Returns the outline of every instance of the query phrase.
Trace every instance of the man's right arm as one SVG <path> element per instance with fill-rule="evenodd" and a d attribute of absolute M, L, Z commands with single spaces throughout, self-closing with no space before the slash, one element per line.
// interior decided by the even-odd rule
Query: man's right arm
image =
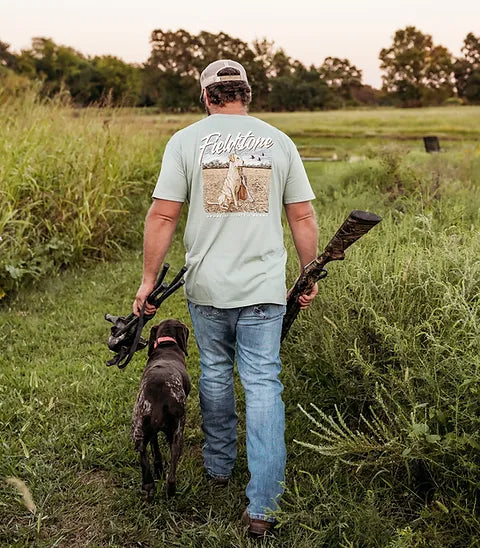
<path fill-rule="evenodd" d="M 144 234 L 144 259 L 142 283 L 137 293 L 133 306 L 133 312 L 138 316 L 144 302 L 153 289 L 161 266 L 164 260 L 171 243 L 181 212 L 183 202 L 160 199 L 155 199 L 146 216 Z M 151 314 L 155 313 L 155 308 L 147 303 L 144 313 Z"/>
<path fill-rule="evenodd" d="M 299 259 L 301 272 L 308 263 L 315 259 L 318 253 L 317 245 L 318 239 L 318 231 L 315 213 L 310 201 L 285 204 L 285 210 L 287 218 L 292 234 L 294 243 Z M 318 291 L 317 283 L 315 284 L 311 292 L 300 296 L 299 299 L 300 308 L 304 309 L 308 307 L 315 297 Z"/>

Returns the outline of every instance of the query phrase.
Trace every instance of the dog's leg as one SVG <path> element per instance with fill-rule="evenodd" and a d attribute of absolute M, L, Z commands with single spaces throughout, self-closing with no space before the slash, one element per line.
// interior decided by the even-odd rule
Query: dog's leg
<path fill-rule="evenodd" d="M 155 485 L 153 476 L 150 468 L 150 464 L 148 456 L 147 447 L 148 443 L 143 444 L 139 451 L 141 468 L 142 470 L 142 492 L 146 500 L 150 502 L 153 499 L 155 491 Z"/>
<path fill-rule="evenodd" d="M 240 185 L 236 181 L 233 186 L 233 188 L 231 192 L 233 201 L 235 207 L 238 207 L 238 193 L 240 189 Z"/>
<path fill-rule="evenodd" d="M 168 436 L 168 440 L 170 444 L 170 449 L 171 455 L 169 471 L 167 477 L 167 495 L 171 496 L 175 495 L 176 489 L 176 471 L 179 459 L 183 450 L 183 436 L 185 421 L 185 416 L 181 416 L 178 420 L 177 426 L 171 436 Z"/>
<path fill-rule="evenodd" d="M 157 480 L 164 476 L 164 472 L 162 458 L 158 442 L 158 437 L 156 433 L 152 438 L 151 443 L 154 461 L 154 470 Z"/>

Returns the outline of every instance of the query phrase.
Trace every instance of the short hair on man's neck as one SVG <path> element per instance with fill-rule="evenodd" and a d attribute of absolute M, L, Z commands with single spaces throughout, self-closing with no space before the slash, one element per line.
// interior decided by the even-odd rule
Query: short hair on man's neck
<path fill-rule="evenodd" d="M 247 106 L 251 101 L 251 88 L 246 82 L 240 81 L 228 81 L 211 84 L 205 88 L 208 95 L 210 103 L 222 107 L 229 103 L 241 101 L 244 106 Z M 236 69 L 231 67 L 227 67 L 222 69 L 218 72 L 218 76 L 234 75 L 238 75 L 241 73 Z"/>

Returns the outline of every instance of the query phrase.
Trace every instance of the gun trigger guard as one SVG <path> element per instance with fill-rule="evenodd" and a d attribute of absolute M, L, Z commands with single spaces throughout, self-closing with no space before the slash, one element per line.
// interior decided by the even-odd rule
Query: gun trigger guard
<path fill-rule="evenodd" d="M 328 271 L 324 268 L 322 268 L 320 275 L 318 278 L 318 280 L 322 280 L 323 279 L 328 275 Z"/>

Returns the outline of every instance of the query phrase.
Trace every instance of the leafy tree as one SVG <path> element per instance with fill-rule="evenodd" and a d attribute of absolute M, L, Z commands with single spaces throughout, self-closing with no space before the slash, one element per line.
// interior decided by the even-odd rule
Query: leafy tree
<path fill-rule="evenodd" d="M 286 75 L 272 79 L 268 105 L 271 110 L 277 111 L 314 110 L 324 108 L 328 106 L 333 106 L 334 102 L 333 94 L 321 77 L 319 72 L 313 65 L 308 70 L 298 62 L 295 67 L 295 72 L 290 75 Z"/>
<path fill-rule="evenodd" d="M 87 58 L 72 48 L 58 45 L 48 38 L 37 37 L 32 39 L 31 49 L 22 51 L 17 61 L 21 71 L 33 79 L 39 79 L 43 82 L 42 94 L 51 97 L 63 89 L 67 89 L 74 99 L 78 99 L 82 103 L 89 98 L 89 91 L 90 79 L 88 75 L 91 71 L 91 67 Z"/>
<path fill-rule="evenodd" d="M 464 58 L 459 58 L 454 62 L 453 69 L 455 81 L 455 85 L 457 92 L 458 98 L 465 98 L 465 92 L 470 75 L 471 77 L 472 69 L 471 64 Z"/>
<path fill-rule="evenodd" d="M 464 40 L 464 44 L 462 48 L 463 57 L 456 60 L 453 67 L 455 78 L 455 84 L 459 98 L 464 98 L 473 103 L 480 102 L 480 37 L 476 37 L 473 33 L 469 33 Z"/>
<path fill-rule="evenodd" d="M 155 68 L 161 72 L 165 72 L 170 71 L 181 76 L 198 76 L 198 71 L 195 66 L 195 59 L 198 55 L 198 43 L 192 35 L 183 29 L 174 31 L 153 30 L 150 41 L 152 47 L 150 56 L 147 63 L 151 68 Z"/>
<path fill-rule="evenodd" d="M 141 84 L 138 105 L 141 106 L 152 106 L 160 104 L 162 88 L 163 85 L 162 80 L 163 73 L 156 68 L 148 64 L 146 64 L 142 67 L 140 76 Z"/>
<path fill-rule="evenodd" d="M 268 81 L 263 65 L 254 47 L 250 47 L 247 43 L 237 38 L 232 37 L 225 33 L 221 32 L 216 35 L 202 30 L 196 38 L 198 46 L 197 55 L 195 64 L 199 78 L 202 71 L 208 64 L 220 58 L 233 59 L 238 61 L 245 67 L 252 90 L 253 99 L 252 108 L 262 108 L 269 90 Z"/>
<path fill-rule="evenodd" d="M 290 76 L 294 70 L 292 59 L 285 53 L 283 49 L 280 49 L 273 53 L 273 56 L 271 60 L 271 65 L 270 72 L 269 76 L 276 78 L 281 77 Z"/>
<path fill-rule="evenodd" d="M 453 94 L 452 68 L 452 59 L 450 53 L 442 46 L 435 46 L 430 35 L 424 34 L 413 26 L 409 26 L 395 32 L 392 47 L 382 49 L 380 53 L 381 67 L 385 72 L 383 78 L 383 89 L 392 94 L 405 106 L 417 106 L 434 102 L 441 102 Z"/>
<path fill-rule="evenodd" d="M 75 103 L 80 105 L 112 103 L 116 104 L 159 105 L 162 109 L 180 112 L 200 108 L 198 79 L 204 67 L 218 58 L 236 59 L 243 64 L 248 74 L 253 93 L 252 109 L 294 110 L 299 109 L 338 108 L 344 101 L 359 101 L 362 96 L 370 99 L 375 95 L 368 91 L 362 94 L 361 72 L 346 59 L 327 58 L 322 66 L 306 68 L 302 63 L 289 57 L 285 51 L 264 38 L 250 44 L 222 32 L 215 34 L 203 30 L 195 35 L 183 29 L 174 31 L 157 29 L 151 33 L 151 53 L 147 62 L 142 66 L 131 65 L 114 56 L 86 56 L 70 47 L 56 44 L 53 40 L 41 37 L 33 38 L 31 47 L 16 55 L 10 52 L 8 43 L 0 42 L 0 67 L 13 85 L 17 80 L 11 78 L 12 69 L 23 76 L 38 81 L 44 96 L 50 96 L 66 91 Z"/>
<path fill-rule="evenodd" d="M 15 72 L 11 69 L 0 64 L 0 104 L 12 97 L 19 97 L 24 96 L 27 92 L 33 88 L 31 80 L 24 76 Z"/>
<path fill-rule="evenodd" d="M 32 45 L 30 49 L 23 50 L 16 60 L 16 70 L 30 78 L 40 80 L 42 84 L 41 93 L 46 96 L 52 96 L 63 90 L 67 91 L 74 102 L 80 105 L 86 105 L 104 101 L 107 96 L 112 103 L 123 104 L 135 104 L 138 99 L 140 83 L 140 69 L 112 56 L 99 56 L 92 58 L 87 57 L 72 48 L 57 44 L 50 39 L 41 37 L 32 38 Z"/>
<path fill-rule="evenodd" d="M 151 54 L 147 64 L 163 72 L 170 70 L 181 76 L 191 76 L 199 78 L 201 72 L 206 65 L 220 58 L 232 58 L 246 65 L 254 61 L 255 55 L 254 51 L 242 40 L 232 37 L 225 33 L 213 34 L 203 30 L 197 35 L 193 35 L 182 29 L 175 31 L 165 31 L 158 29 L 152 32 L 150 41 L 152 45 Z"/>
<path fill-rule="evenodd" d="M 480 70 L 474 70 L 469 77 L 465 91 L 465 96 L 468 101 L 472 103 L 480 103 Z"/>
<path fill-rule="evenodd" d="M 369 85 L 361 85 L 360 87 L 356 87 L 351 90 L 352 97 L 353 101 L 360 104 L 367 105 L 371 105 L 380 104 L 382 100 L 382 92 L 376 89 Z"/>
<path fill-rule="evenodd" d="M 9 51 L 11 45 L 7 43 L 0 40 L 0 66 L 7 67 L 13 69 L 16 67 L 16 57 L 13 53 Z"/>
<path fill-rule="evenodd" d="M 293 111 L 298 108 L 299 98 L 299 94 L 297 88 L 299 81 L 291 76 L 280 76 L 272 81 L 268 104 L 271 110 L 276 111 Z"/>
<path fill-rule="evenodd" d="M 221 32 L 217 34 L 213 34 L 202 30 L 196 38 L 199 54 L 196 60 L 196 66 L 199 74 L 208 64 L 220 58 L 233 58 L 247 67 L 253 62 L 255 55 L 253 51 L 247 43 L 237 38 L 234 38 L 225 33 Z"/>
<path fill-rule="evenodd" d="M 252 44 L 256 62 L 261 68 L 268 79 L 272 74 L 272 60 L 275 53 L 274 42 L 264 38 L 260 40 L 258 39 L 254 40 Z"/>
<path fill-rule="evenodd" d="M 464 44 L 462 48 L 462 52 L 466 61 L 472 65 L 472 67 L 480 67 L 480 36 L 476 36 L 472 33 L 469 33 L 464 40 Z"/>
<path fill-rule="evenodd" d="M 93 78 L 97 98 L 102 99 L 108 95 L 109 99 L 116 104 L 136 104 L 138 100 L 140 91 L 140 68 L 126 63 L 122 60 L 114 56 L 95 56 L 91 62 L 95 72 Z"/>
<path fill-rule="evenodd" d="M 342 59 L 334 57 L 327 57 L 319 69 L 320 76 L 326 83 L 333 92 L 346 101 L 353 99 L 353 92 L 362 86 L 362 71 L 350 63 L 349 59 Z"/>
<path fill-rule="evenodd" d="M 352 91 L 361 87 L 361 72 L 346 59 L 327 58 L 323 68 L 324 74 L 313 66 L 306 70 L 303 64 L 289 57 L 283 49 L 275 47 L 273 42 L 266 39 L 256 40 L 250 45 L 242 40 L 221 32 L 217 34 L 202 31 L 197 35 L 193 35 L 183 29 L 175 31 L 156 29 L 151 34 L 152 52 L 142 72 L 143 82 L 140 104 L 156 104 L 168 109 L 184 110 L 198 106 L 198 81 L 201 71 L 211 62 L 220 58 L 229 58 L 237 60 L 245 66 L 253 94 L 252 109 L 294 110 L 299 109 L 311 109 L 342 106 L 339 98 L 354 101 Z M 327 72 L 329 76 L 331 91 L 325 76 Z"/>
<path fill-rule="evenodd" d="M 198 105 L 198 82 L 199 74 L 197 66 L 198 58 L 202 55 L 197 38 L 183 29 L 175 31 L 165 31 L 158 29 L 152 32 L 150 41 L 152 45 L 151 53 L 143 73 L 144 78 L 142 94 L 143 104 L 156 104 L 167 110 L 180 111 L 191 109 L 194 105 Z M 195 81 L 196 98 L 194 100 L 193 87 Z"/>
<path fill-rule="evenodd" d="M 164 110 L 175 112 L 181 112 L 190 111 L 198 107 L 199 101 L 199 92 L 197 79 L 192 76 L 182 76 L 170 70 L 162 74 L 159 80 L 161 93 L 159 102 L 157 104 Z"/>
<path fill-rule="evenodd" d="M 197 82 L 196 96 L 189 108 L 198 106 L 198 80 L 203 69 L 211 62 L 220 58 L 232 58 L 243 64 L 248 74 L 256 106 L 261 105 L 262 97 L 268 90 L 268 85 L 262 65 L 255 49 L 250 48 L 246 42 L 222 32 L 215 34 L 203 30 L 197 35 L 193 35 L 182 29 L 175 31 L 165 31 L 158 29 L 152 32 L 151 39 L 152 49 L 150 57 L 146 65 L 144 74 L 146 78 L 142 94 L 143 100 L 149 103 L 165 103 L 158 89 L 150 88 L 153 83 L 158 84 L 161 79 L 160 73 L 169 73 L 168 79 L 164 79 L 164 84 L 168 81 L 175 83 L 176 93 L 181 95 L 177 100 L 172 102 L 171 92 L 163 87 L 163 93 L 167 93 L 171 97 L 165 102 L 173 106 L 173 104 L 186 106 L 188 97 L 194 97 L 191 89 L 193 77 Z M 174 74 L 186 80 L 182 81 L 177 78 L 172 80 Z"/>
<path fill-rule="evenodd" d="M 282 48 L 275 48 L 274 42 L 263 38 L 261 41 L 257 40 L 253 42 L 253 50 L 255 54 L 254 62 L 250 69 L 256 76 L 252 79 L 255 85 L 252 85 L 253 97 L 253 106 L 261 109 L 272 108 L 272 104 L 275 110 L 283 110 L 287 107 L 280 105 L 286 103 L 283 99 L 279 101 L 278 95 L 281 89 L 285 87 L 288 89 L 293 77 L 293 81 L 295 81 L 298 86 L 300 74 L 294 74 L 301 69 L 306 70 L 304 66 L 299 62 L 290 58 Z M 277 78 L 286 78 L 279 82 L 275 82 Z M 298 96 L 294 103 L 298 104 Z M 297 95 L 301 92 L 297 89 Z M 273 90 L 273 97 L 270 96 Z M 292 105 L 288 110 L 292 110 Z"/>
<path fill-rule="evenodd" d="M 270 88 L 268 72 L 271 62 L 271 53 L 273 49 L 273 42 L 268 42 L 265 38 L 260 41 L 256 40 L 252 43 L 253 61 L 249 64 L 248 69 L 249 82 L 252 88 L 252 108 L 258 110 L 264 110 L 267 105 Z"/>

